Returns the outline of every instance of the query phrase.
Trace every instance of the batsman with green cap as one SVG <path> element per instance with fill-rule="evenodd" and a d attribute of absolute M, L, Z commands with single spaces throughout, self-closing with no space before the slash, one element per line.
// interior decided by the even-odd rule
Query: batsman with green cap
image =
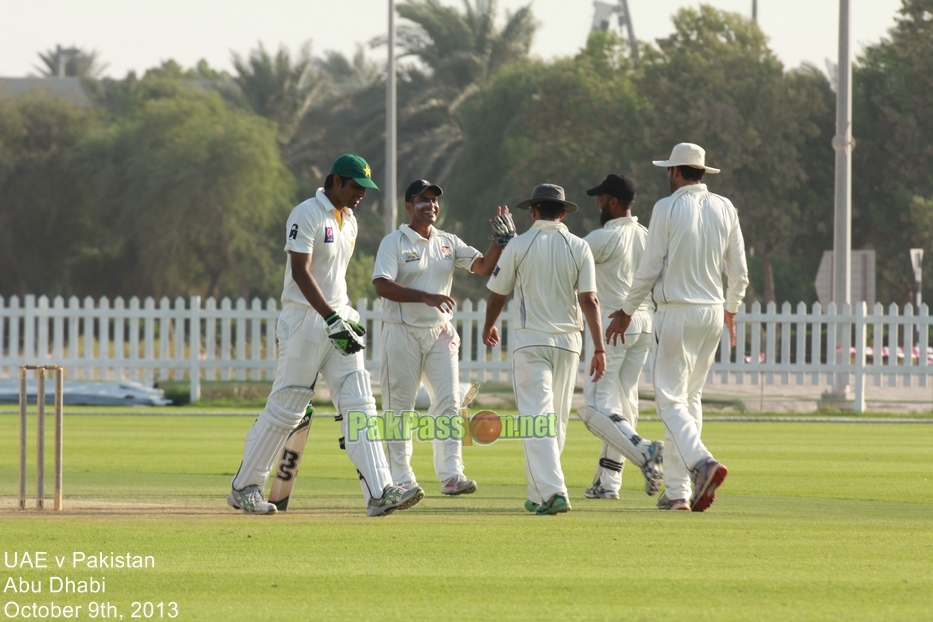
<path fill-rule="evenodd" d="M 285 508 L 298 469 L 310 420 L 300 427 L 305 433 L 288 438 L 310 410 L 309 406 L 318 372 L 324 376 L 341 424 L 341 444 L 358 471 L 368 516 L 383 516 L 415 505 L 424 495 L 422 488 L 403 489 L 393 486 L 381 439 L 353 438 L 347 432 L 348 412 L 365 413 L 367 418 L 378 415 L 362 353 L 365 346 L 365 330 L 359 323 L 359 313 L 349 305 L 345 274 L 358 236 L 358 225 L 353 213 L 369 189 L 377 190 L 367 161 L 355 154 L 343 154 L 335 160 L 322 188 L 292 210 L 285 227 L 287 256 L 281 312 L 277 327 L 278 356 L 274 383 L 266 405 L 247 435 L 242 463 L 232 483 L 228 504 L 249 514 L 270 514 Z M 268 502 L 262 494 L 274 464 L 281 455 L 281 462 Z"/>
<path fill-rule="evenodd" d="M 367 162 L 361 157 L 355 154 L 344 154 L 334 161 L 331 170 L 331 175 L 337 175 L 344 179 L 351 179 L 363 188 L 378 190 L 377 185 L 371 180 L 371 171 Z"/>

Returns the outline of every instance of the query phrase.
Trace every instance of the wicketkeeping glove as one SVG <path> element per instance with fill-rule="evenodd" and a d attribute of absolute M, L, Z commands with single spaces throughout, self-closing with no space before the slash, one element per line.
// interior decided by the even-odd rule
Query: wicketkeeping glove
<path fill-rule="evenodd" d="M 490 221 L 492 232 L 490 239 L 494 241 L 500 247 L 505 248 L 511 239 L 517 235 L 513 219 L 509 211 L 495 217 Z"/>
<path fill-rule="evenodd" d="M 336 312 L 324 319 L 327 323 L 327 333 L 337 351 L 346 356 L 357 353 L 365 348 L 365 343 L 362 338 L 366 332 L 364 327 L 358 323 L 343 319 Z"/>

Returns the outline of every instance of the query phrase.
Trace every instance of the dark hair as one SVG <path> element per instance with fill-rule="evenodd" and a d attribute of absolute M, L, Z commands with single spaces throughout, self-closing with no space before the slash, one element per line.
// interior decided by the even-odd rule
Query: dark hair
<path fill-rule="evenodd" d="M 545 219 L 554 219 L 560 216 L 562 212 L 566 210 L 565 206 L 561 203 L 554 201 L 543 201 L 534 205 L 541 217 Z"/>
<path fill-rule="evenodd" d="M 677 166 L 683 178 L 688 181 L 698 181 L 702 179 L 705 173 L 705 169 L 701 169 L 685 165 Z"/>
<path fill-rule="evenodd" d="M 351 178 L 341 176 L 331 173 L 325 179 L 324 190 L 329 190 L 334 187 L 335 183 L 334 177 L 340 177 L 341 182 L 340 186 L 342 189 Z"/>

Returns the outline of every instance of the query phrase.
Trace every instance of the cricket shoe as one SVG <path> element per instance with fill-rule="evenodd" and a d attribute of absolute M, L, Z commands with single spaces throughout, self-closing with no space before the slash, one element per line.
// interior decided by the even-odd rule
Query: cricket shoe
<path fill-rule="evenodd" d="M 584 490 L 584 496 L 590 499 L 619 499 L 620 497 L 619 493 L 615 491 L 605 489 L 601 484 L 598 483 Z"/>
<path fill-rule="evenodd" d="M 370 499 L 367 509 L 367 515 L 371 517 L 386 516 L 397 510 L 401 511 L 410 508 L 419 502 L 425 494 L 421 488 L 416 486 L 404 489 L 396 486 L 385 486 L 383 497 Z"/>
<path fill-rule="evenodd" d="M 454 496 L 464 494 L 471 494 L 477 491 L 477 486 L 475 480 L 467 479 L 464 475 L 460 474 L 445 481 L 442 485 L 441 490 L 441 494 L 450 496 Z"/>
<path fill-rule="evenodd" d="M 718 487 L 722 484 L 728 473 L 727 468 L 710 457 L 700 463 L 691 473 L 694 486 L 694 493 L 690 503 L 693 512 L 704 512 L 715 500 L 715 493 Z"/>
<path fill-rule="evenodd" d="M 553 515 L 570 511 L 572 509 L 566 498 L 559 494 L 555 494 L 551 499 L 537 507 L 536 511 L 536 515 Z"/>
<path fill-rule="evenodd" d="M 640 467 L 645 479 L 645 492 L 650 496 L 654 496 L 660 489 L 663 478 L 662 463 L 663 465 L 663 442 L 659 441 L 653 441 L 644 453 L 646 461 L 644 466 Z"/>
<path fill-rule="evenodd" d="M 666 496 L 666 494 L 662 494 L 657 501 L 657 508 L 660 510 L 690 511 L 690 506 L 686 499 L 671 499 Z"/>
<path fill-rule="evenodd" d="M 233 489 L 228 497 L 227 502 L 232 508 L 241 510 L 247 514 L 271 514 L 277 512 L 277 507 L 273 504 L 265 501 L 261 488 L 257 485 L 247 486 L 247 487 L 240 491 Z"/>
<path fill-rule="evenodd" d="M 529 512 L 535 513 L 540 504 L 534 502 L 529 499 L 525 501 L 524 505 L 524 509 Z"/>

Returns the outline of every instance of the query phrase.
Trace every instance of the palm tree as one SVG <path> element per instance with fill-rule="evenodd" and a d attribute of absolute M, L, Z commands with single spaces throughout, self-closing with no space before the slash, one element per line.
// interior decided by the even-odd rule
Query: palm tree
<path fill-rule="evenodd" d="M 357 44 L 356 52 L 351 60 L 338 51 L 326 51 L 324 57 L 314 59 L 314 66 L 319 72 L 328 76 L 332 84 L 338 87 L 337 91 L 344 91 L 363 88 L 379 83 L 384 77 L 383 69 L 375 62 L 365 56 L 365 50 L 362 44 Z"/>
<path fill-rule="evenodd" d="M 66 48 L 57 45 L 55 50 L 49 50 L 38 54 L 44 65 L 43 67 L 36 67 L 44 77 L 65 77 L 98 78 L 106 68 L 108 64 L 100 64 L 99 59 L 99 52 L 92 50 L 88 52 L 76 47 Z"/>
<path fill-rule="evenodd" d="M 463 144 L 463 136 L 456 113 L 500 67 L 527 58 L 536 28 L 530 6 L 523 7 L 514 13 L 507 12 L 505 23 L 501 28 L 496 25 L 497 0 L 463 0 L 463 13 L 441 4 L 440 0 L 411 0 L 398 6 L 399 15 L 410 22 L 399 27 L 398 34 L 402 56 L 416 57 L 420 64 L 402 69 L 399 86 L 399 173 L 403 178 L 426 177 L 443 182 L 455 163 Z M 374 40 L 373 45 L 385 44 L 385 37 Z"/>
<path fill-rule="evenodd" d="M 302 121 L 311 109 L 325 94 L 326 82 L 315 69 L 308 42 L 303 46 L 294 62 L 287 48 L 281 47 L 273 58 L 260 43 L 257 49 L 251 51 L 248 58 L 244 59 L 237 53 L 233 53 L 233 63 L 237 74 L 233 80 L 239 88 L 239 92 L 225 91 L 225 97 L 276 123 L 278 127 L 278 139 L 283 158 L 291 168 L 294 163 L 293 152 L 295 148 L 294 141 Z"/>

